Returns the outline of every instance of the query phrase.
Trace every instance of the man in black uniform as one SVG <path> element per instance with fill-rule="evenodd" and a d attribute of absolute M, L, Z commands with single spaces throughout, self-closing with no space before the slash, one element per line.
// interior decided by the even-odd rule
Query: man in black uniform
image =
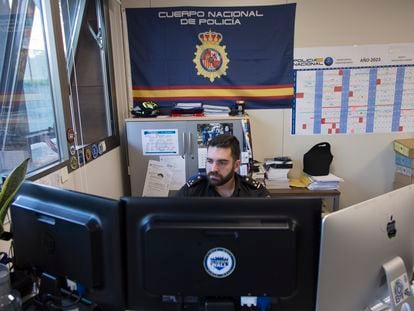
<path fill-rule="evenodd" d="M 177 192 L 176 196 L 183 197 L 189 196 L 206 197 L 271 197 L 266 188 L 260 183 L 249 177 L 240 176 L 237 172 L 240 166 L 240 144 L 236 137 L 228 134 L 224 134 L 215 137 L 208 143 L 206 163 L 206 175 L 198 175 L 189 179 L 185 185 Z"/>

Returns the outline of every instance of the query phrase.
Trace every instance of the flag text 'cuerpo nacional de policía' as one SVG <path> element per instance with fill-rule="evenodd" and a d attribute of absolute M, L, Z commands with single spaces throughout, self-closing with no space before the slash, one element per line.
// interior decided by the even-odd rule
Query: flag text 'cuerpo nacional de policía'
<path fill-rule="evenodd" d="M 131 8 L 126 10 L 131 68 L 134 101 L 152 100 L 163 106 L 170 106 L 177 102 L 196 101 L 211 104 L 228 104 L 237 100 L 246 100 L 246 108 L 280 108 L 291 107 L 293 95 L 293 48 L 295 4 L 288 5 L 239 7 L 213 7 Z"/>

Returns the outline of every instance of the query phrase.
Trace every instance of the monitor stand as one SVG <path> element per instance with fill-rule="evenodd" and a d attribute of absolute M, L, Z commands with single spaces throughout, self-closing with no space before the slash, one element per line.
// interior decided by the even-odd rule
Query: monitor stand
<path fill-rule="evenodd" d="M 53 276 L 46 273 L 42 273 L 41 277 L 38 297 L 40 301 L 44 306 L 48 306 L 56 308 L 62 308 L 62 296 L 60 290 L 63 280 L 59 278 Z"/>
<path fill-rule="evenodd" d="M 382 267 L 385 273 L 388 287 L 388 291 L 390 296 L 391 307 L 392 311 L 414 311 L 414 298 L 411 289 L 411 278 L 408 277 L 405 265 L 401 257 L 398 256 L 385 263 Z"/>
<path fill-rule="evenodd" d="M 28 311 L 43 310 L 77 310 L 82 311 L 101 310 L 95 303 L 69 291 L 66 287 L 66 280 L 62 277 L 55 277 L 46 273 L 42 273 L 40 280 L 39 294 L 26 301 L 23 309 Z"/>

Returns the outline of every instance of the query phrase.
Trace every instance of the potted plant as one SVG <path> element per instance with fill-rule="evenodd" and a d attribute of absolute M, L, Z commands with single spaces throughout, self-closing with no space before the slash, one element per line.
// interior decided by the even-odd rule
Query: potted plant
<path fill-rule="evenodd" d="M 0 193 L 0 239 L 5 240 L 11 239 L 11 233 L 4 231 L 4 221 L 8 212 L 8 209 L 10 204 L 25 178 L 28 164 L 30 158 L 27 158 L 20 163 L 17 167 L 12 170 L 5 180 L 2 186 Z"/>

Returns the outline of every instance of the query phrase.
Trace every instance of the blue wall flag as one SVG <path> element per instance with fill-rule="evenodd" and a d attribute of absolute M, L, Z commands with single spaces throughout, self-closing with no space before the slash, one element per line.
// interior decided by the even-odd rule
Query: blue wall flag
<path fill-rule="evenodd" d="M 187 101 L 226 105 L 233 104 L 235 100 L 245 100 L 247 108 L 286 108 L 292 106 L 293 96 L 293 51 L 294 23 L 296 4 L 285 5 L 238 7 L 183 7 L 161 8 L 135 8 L 126 10 L 133 91 L 134 101 L 154 100 L 162 107 L 171 107 L 174 103 Z"/>

